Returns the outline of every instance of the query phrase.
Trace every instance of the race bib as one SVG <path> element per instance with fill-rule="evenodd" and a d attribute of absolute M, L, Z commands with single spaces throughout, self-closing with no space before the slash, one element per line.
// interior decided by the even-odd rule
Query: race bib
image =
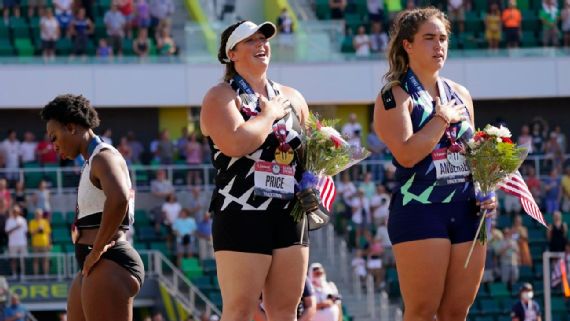
<path fill-rule="evenodd" d="M 265 161 L 259 161 L 255 163 L 254 184 L 254 194 L 257 196 L 262 196 L 283 199 L 291 199 L 294 197 L 295 177 L 294 179 L 295 170 L 291 166 Z"/>
<path fill-rule="evenodd" d="M 446 185 L 466 182 L 470 174 L 470 170 L 467 163 L 465 156 L 459 153 L 449 152 L 447 148 L 440 148 L 432 152 L 432 158 L 436 171 L 436 175 L 437 185 Z"/>

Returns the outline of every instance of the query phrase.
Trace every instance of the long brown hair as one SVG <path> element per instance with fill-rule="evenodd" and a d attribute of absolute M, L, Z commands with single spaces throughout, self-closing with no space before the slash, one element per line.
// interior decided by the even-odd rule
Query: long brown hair
<path fill-rule="evenodd" d="M 406 10 L 398 14 L 395 20 L 390 33 L 390 41 L 388 45 L 387 54 L 389 65 L 389 70 L 384 76 L 386 83 L 382 91 L 384 92 L 399 84 L 408 67 L 409 61 L 408 55 L 403 46 L 403 40 L 407 40 L 412 43 L 415 35 L 422 24 L 433 17 L 440 19 L 443 23 L 449 35 L 451 31 L 450 23 L 443 12 L 436 8 L 432 7 L 421 8 L 410 10 Z"/>
<path fill-rule="evenodd" d="M 226 65 L 224 76 L 224 81 L 228 81 L 233 78 L 233 76 L 237 73 L 235 67 L 234 62 L 230 60 L 226 53 L 226 45 L 229 38 L 235 29 L 247 20 L 243 20 L 233 24 L 228 27 L 222 32 L 221 37 L 220 45 L 218 53 L 218 58 L 219 62 Z"/>

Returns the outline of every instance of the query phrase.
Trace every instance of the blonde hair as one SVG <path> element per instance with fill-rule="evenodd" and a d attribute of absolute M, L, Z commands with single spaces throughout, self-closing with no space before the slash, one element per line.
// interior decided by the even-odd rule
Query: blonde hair
<path fill-rule="evenodd" d="M 395 19 L 390 34 L 390 41 L 387 50 L 387 57 L 389 65 L 389 70 L 384 76 L 386 83 L 381 92 L 385 92 L 393 87 L 400 84 L 402 78 L 407 70 L 409 62 L 409 57 L 403 46 L 403 40 L 407 40 L 412 43 L 415 35 L 423 23 L 434 17 L 440 19 L 443 23 L 449 35 L 451 31 L 450 24 L 444 13 L 438 9 L 432 7 L 401 11 Z"/>

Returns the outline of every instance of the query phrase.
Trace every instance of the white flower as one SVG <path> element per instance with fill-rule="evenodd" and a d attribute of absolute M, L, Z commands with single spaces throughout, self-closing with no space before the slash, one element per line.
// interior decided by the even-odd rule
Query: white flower
<path fill-rule="evenodd" d="M 470 139 L 467 144 L 468 144 L 469 148 L 472 149 L 476 149 L 479 145 L 479 143 L 473 139 Z"/>
<path fill-rule="evenodd" d="M 512 136 L 510 130 L 508 128 L 501 125 L 499 129 L 499 136 L 501 137 L 505 137 L 510 138 Z"/>
<path fill-rule="evenodd" d="M 496 126 L 487 125 L 484 130 L 484 132 L 491 136 L 500 136 L 500 132 L 499 128 L 495 127 Z"/>
<path fill-rule="evenodd" d="M 496 140 L 498 143 L 502 142 L 502 139 L 499 137 L 497 137 Z"/>
<path fill-rule="evenodd" d="M 339 132 L 335 129 L 331 127 L 327 126 L 322 126 L 324 127 L 321 127 L 320 131 L 324 133 L 326 137 L 336 137 L 346 143 L 346 142 Z"/>

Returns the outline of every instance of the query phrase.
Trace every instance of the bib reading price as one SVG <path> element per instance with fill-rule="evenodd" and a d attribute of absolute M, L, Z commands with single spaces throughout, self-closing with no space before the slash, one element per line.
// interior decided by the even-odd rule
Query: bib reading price
<path fill-rule="evenodd" d="M 283 199 L 292 199 L 294 195 L 295 177 L 294 179 L 295 170 L 291 166 L 265 161 L 259 161 L 255 163 L 254 184 L 255 184 L 254 191 L 255 195 Z"/>
<path fill-rule="evenodd" d="M 432 157 L 436 171 L 437 185 L 445 185 L 465 182 L 470 174 L 470 170 L 467 164 L 465 156 L 464 156 L 459 153 L 455 153 L 449 152 L 447 148 L 443 148 L 432 151 Z"/>

